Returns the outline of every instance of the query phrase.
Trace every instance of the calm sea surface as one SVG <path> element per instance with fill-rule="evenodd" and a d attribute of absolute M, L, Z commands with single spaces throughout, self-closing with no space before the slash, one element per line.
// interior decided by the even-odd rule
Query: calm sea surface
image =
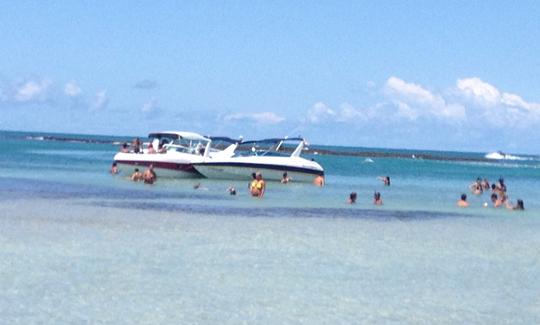
<path fill-rule="evenodd" d="M 146 324 L 169 323 L 405 323 L 416 324 L 453 323 L 500 323 L 527 324 L 540 323 L 540 158 L 518 154 L 519 161 L 483 161 L 484 153 L 436 152 L 336 147 L 312 147 L 322 151 L 398 154 L 401 158 L 364 157 L 341 155 L 310 155 L 325 168 L 327 186 L 321 189 L 310 184 L 268 183 L 264 200 L 249 198 L 246 182 L 199 179 L 180 180 L 160 179 L 153 186 L 129 181 L 130 169 L 113 176 L 108 172 L 119 143 L 130 138 L 12 132 L 0 132 L 0 323 L 12 324 L 53 323 L 135 323 Z M 482 207 L 490 195 L 473 196 L 467 186 L 479 176 L 494 181 L 504 176 L 511 200 L 524 199 L 525 212 Z M 459 209 L 455 204 L 461 193 L 468 193 L 471 208 Z M 373 191 L 380 191 L 385 205 L 376 208 L 372 203 Z M 358 203 L 352 206 L 345 203 L 349 192 L 358 192 Z M 386 188 L 376 177 L 390 174 L 393 184 Z M 444 158 L 439 160 L 403 158 L 433 155 Z M 236 197 L 226 193 L 229 185 L 239 189 Z"/>

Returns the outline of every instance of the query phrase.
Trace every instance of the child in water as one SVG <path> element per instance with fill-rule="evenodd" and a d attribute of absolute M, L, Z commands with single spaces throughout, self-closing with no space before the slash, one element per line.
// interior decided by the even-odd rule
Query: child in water
<path fill-rule="evenodd" d="M 380 192 L 375 192 L 374 195 L 374 205 L 383 205 L 383 203 Z"/>
<path fill-rule="evenodd" d="M 119 168 L 118 170 L 117 163 L 115 162 L 113 162 L 111 168 L 110 173 L 114 175 L 119 173 Z"/>
<path fill-rule="evenodd" d="M 357 193 L 355 192 L 351 192 L 349 196 L 348 203 L 351 204 L 355 204 L 357 199 Z"/>

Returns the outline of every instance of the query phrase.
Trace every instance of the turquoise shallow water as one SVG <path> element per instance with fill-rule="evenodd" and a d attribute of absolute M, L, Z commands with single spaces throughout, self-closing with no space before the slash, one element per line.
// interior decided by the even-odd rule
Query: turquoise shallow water
<path fill-rule="evenodd" d="M 123 138 L 65 135 L 70 138 L 90 139 L 98 142 L 39 141 L 40 134 L 0 132 L 0 140 L 0 313 L 7 324 L 52 323 L 314 323 L 538 323 L 540 319 L 540 282 L 536 279 L 540 269 L 539 159 L 529 156 L 528 160 L 505 162 L 440 161 L 397 158 L 373 158 L 370 164 L 362 157 L 314 155 L 326 170 L 327 186 L 320 189 L 309 184 L 269 184 L 265 200 L 249 198 L 245 182 L 198 180 L 160 180 L 153 186 L 129 182 L 124 175 L 112 176 L 107 172 L 117 145 L 109 143 Z M 457 198 L 478 175 L 493 180 L 504 176 L 512 199 L 523 198 L 527 211 L 521 212 L 481 207 L 488 198 L 470 196 L 471 208 L 464 210 L 454 207 Z M 373 207 L 371 200 L 373 190 L 382 191 L 384 207 Z M 482 158 L 482 153 L 436 153 L 447 157 Z M 359 203 L 352 207 L 344 202 L 351 191 L 359 192 Z M 390 174 L 393 186 L 385 187 L 375 177 Z M 229 196 L 225 190 L 232 184 L 239 189 L 239 196 Z M 325 148 L 335 150 L 374 151 L 366 148 Z M 192 185 L 201 182 L 203 189 L 194 190 Z M 422 152 L 396 151 L 413 155 Z"/>
<path fill-rule="evenodd" d="M 471 208 L 466 211 L 456 210 L 455 203 L 461 193 L 468 193 L 468 185 L 478 177 L 486 177 L 493 182 L 504 176 L 511 200 L 524 199 L 526 208 L 525 215 L 536 213 L 540 207 L 540 182 L 540 158 L 524 156 L 527 160 L 502 162 L 490 161 L 470 161 L 465 159 L 482 158 L 483 154 L 440 152 L 435 155 L 450 158 L 462 157 L 464 160 L 432 160 L 372 157 L 369 163 L 364 157 L 326 155 L 311 156 L 325 167 L 327 186 L 322 189 L 306 184 L 289 184 L 269 183 L 265 201 L 254 200 L 247 195 L 247 185 L 243 182 L 206 180 L 202 179 L 178 180 L 162 179 L 152 187 L 130 182 L 127 178 L 133 170 L 123 170 L 121 174 L 113 177 L 108 172 L 114 154 L 118 149 L 118 145 L 112 142 L 120 142 L 127 139 L 100 136 L 54 135 L 71 141 L 40 141 L 42 134 L 3 132 L 0 136 L 0 174 L 5 188 L 12 187 L 5 195 L 30 195 L 31 190 L 42 192 L 59 190 L 58 195 L 80 196 L 82 191 L 96 191 L 103 199 L 125 195 L 125 200 L 130 200 L 130 196 L 153 195 L 155 199 L 178 196 L 202 206 L 262 207 L 331 208 L 343 208 L 349 192 L 358 192 L 358 205 L 353 209 L 371 209 L 373 192 L 380 191 L 385 203 L 379 210 L 397 211 L 454 212 L 484 215 L 508 213 L 482 207 L 483 203 L 489 200 L 488 194 L 478 197 L 469 194 Z M 380 149 L 326 147 L 322 149 L 345 152 L 352 151 L 384 152 Z M 385 152 L 414 155 L 435 153 L 423 151 L 390 150 Z M 381 175 L 392 175 L 392 186 L 386 187 L 376 178 Z M 229 197 L 226 193 L 228 186 L 235 186 L 239 191 L 238 197 Z M 202 189 L 195 191 L 192 186 L 200 182 Z M 71 186 L 69 190 L 62 191 L 61 187 Z M 21 185 L 25 190 L 16 192 Z"/>

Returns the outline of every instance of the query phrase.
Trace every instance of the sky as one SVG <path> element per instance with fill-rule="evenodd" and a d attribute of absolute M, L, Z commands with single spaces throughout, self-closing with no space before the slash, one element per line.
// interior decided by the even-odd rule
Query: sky
<path fill-rule="evenodd" d="M 394 148 L 476 151 L 484 152 L 499 150 L 515 153 L 540 153 L 540 19 L 540 1 L 407 1 L 18 1 L 0 2 L 0 129 L 114 135 L 142 135 L 159 130 L 187 130 L 212 135 L 242 136 L 246 139 L 302 135 L 314 144 Z"/>

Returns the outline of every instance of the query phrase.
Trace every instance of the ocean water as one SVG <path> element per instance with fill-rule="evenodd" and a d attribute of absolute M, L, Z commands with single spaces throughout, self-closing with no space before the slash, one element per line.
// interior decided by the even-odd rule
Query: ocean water
<path fill-rule="evenodd" d="M 250 198 L 245 182 L 198 179 L 182 180 L 159 179 L 154 186 L 128 181 L 129 169 L 114 177 L 107 172 L 119 143 L 130 138 L 99 136 L 0 132 L 0 323 L 13 324 L 111 323 L 148 324 L 279 323 L 406 323 L 413 324 L 498 323 L 531 324 L 540 322 L 540 158 L 516 154 L 525 159 L 501 162 L 483 160 L 484 153 L 436 152 L 312 146 L 314 150 L 340 152 L 344 155 L 312 155 L 325 169 L 327 185 L 321 189 L 310 184 L 268 184 L 264 200 Z M 504 176 L 511 200 L 524 199 L 526 211 L 516 211 L 483 207 L 490 197 L 469 195 L 467 187 L 477 177 L 485 177 L 492 181 Z M 465 209 L 455 207 L 460 194 L 467 193 L 472 207 Z M 376 208 L 372 203 L 373 191 L 381 191 L 385 205 Z M 346 203 L 349 192 L 358 192 L 358 203 L 353 206 Z M 376 177 L 390 174 L 393 184 L 386 188 Z M 229 196 L 227 187 L 236 186 L 239 195 Z M 436 155 L 440 160 L 411 158 Z"/>

